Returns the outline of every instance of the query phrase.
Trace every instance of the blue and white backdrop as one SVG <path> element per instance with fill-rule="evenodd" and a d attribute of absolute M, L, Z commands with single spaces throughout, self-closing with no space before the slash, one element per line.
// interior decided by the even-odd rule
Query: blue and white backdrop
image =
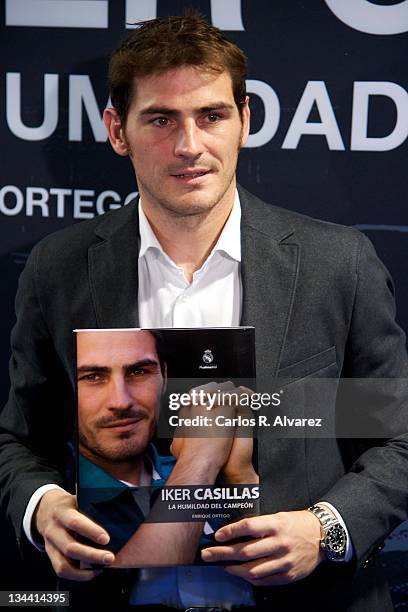
<path fill-rule="evenodd" d="M 408 121 L 408 81 L 406 65 L 408 46 L 408 0 L 188 0 L 5 0 L 0 7 L 1 40 L 0 153 L 0 265 L 3 298 L 0 331 L 3 346 L 0 356 L 0 400 L 7 399 L 8 335 L 14 319 L 13 302 L 17 281 L 30 249 L 40 238 L 53 231 L 128 203 L 136 189 L 130 163 L 111 152 L 100 115 L 107 103 L 106 70 L 108 55 L 133 21 L 182 12 L 186 6 L 196 7 L 243 49 L 249 57 L 248 91 L 252 102 L 253 123 L 250 137 L 239 163 L 239 180 L 244 186 L 267 201 L 323 219 L 359 227 L 369 236 L 395 279 L 399 324 L 408 331 L 408 286 L 405 273 L 408 257 L 407 153 Z M 26 561 L 23 579 L 13 539 L 3 516 L 0 520 L 1 538 L 9 552 L 7 566 L 0 574 L 0 588 L 38 588 L 48 581 L 47 565 Z M 391 576 L 396 609 L 408 608 L 408 551 L 408 528 L 402 527 L 388 542 L 383 557 Z"/>

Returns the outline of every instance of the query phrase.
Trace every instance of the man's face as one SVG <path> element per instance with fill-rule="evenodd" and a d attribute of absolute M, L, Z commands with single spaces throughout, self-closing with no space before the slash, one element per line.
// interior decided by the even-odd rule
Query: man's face
<path fill-rule="evenodd" d="M 148 331 L 102 332 L 81 332 L 77 334 L 77 355 L 79 440 L 81 453 L 94 462 L 106 468 L 111 463 L 116 464 L 139 456 L 144 453 L 154 431 L 165 383 L 156 349 L 155 338 Z"/>
<path fill-rule="evenodd" d="M 201 214 L 222 203 L 232 203 L 235 186 L 235 174 L 239 149 L 246 141 L 249 128 L 249 110 L 246 102 L 241 119 L 233 95 L 231 76 L 226 72 L 215 74 L 196 67 L 186 66 L 170 70 L 162 74 L 135 79 L 135 92 L 129 109 L 126 126 L 116 130 L 116 136 L 112 135 L 114 124 L 115 111 L 105 111 L 105 118 L 113 147 L 121 155 L 130 155 L 136 174 L 140 193 L 145 206 L 158 207 L 173 215 L 180 216 Z M 121 125 L 116 114 L 116 126 Z"/>

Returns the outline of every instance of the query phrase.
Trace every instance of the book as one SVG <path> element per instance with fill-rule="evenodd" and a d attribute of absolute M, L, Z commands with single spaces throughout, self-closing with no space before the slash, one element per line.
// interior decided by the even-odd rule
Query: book
<path fill-rule="evenodd" d="M 218 544 L 213 534 L 222 527 L 245 517 L 259 514 L 260 490 L 257 470 L 256 417 L 250 403 L 256 387 L 254 327 L 231 328 L 155 329 L 75 329 L 77 397 L 77 497 L 79 510 L 105 528 L 110 536 L 109 549 L 116 554 L 115 567 L 154 567 L 202 563 L 201 550 Z"/>

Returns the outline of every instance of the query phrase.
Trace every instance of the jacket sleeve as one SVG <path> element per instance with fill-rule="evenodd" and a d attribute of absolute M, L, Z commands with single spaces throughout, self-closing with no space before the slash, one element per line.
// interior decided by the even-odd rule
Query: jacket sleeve
<path fill-rule="evenodd" d="M 377 257 L 371 242 L 362 234 L 355 273 L 356 277 L 354 303 L 343 368 L 337 411 L 340 427 L 345 424 L 350 439 L 340 441 L 354 449 L 355 460 L 350 469 L 323 497 L 341 513 L 351 535 L 358 567 L 366 565 L 371 557 L 379 550 L 385 537 L 401 522 L 407 519 L 408 507 L 408 360 L 404 334 L 395 321 L 395 305 L 393 284 L 386 269 Z M 360 455 L 356 454 L 356 449 L 360 449 Z"/>
<path fill-rule="evenodd" d="M 24 540 L 22 525 L 24 513 L 29 499 L 36 489 L 45 484 L 54 483 L 66 488 L 67 459 L 69 454 L 69 440 L 72 430 L 71 418 L 73 397 L 70 383 L 53 345 L 37 292 L 37 273 L 40 248 L 35 246 L 20 277 L 16 301 L 16 321 L 11 337 L 10 381 L 11 387 L 8 401 L 0 413 L 0 498 L 3 509 L 13 523 L 19 544 Z"/>

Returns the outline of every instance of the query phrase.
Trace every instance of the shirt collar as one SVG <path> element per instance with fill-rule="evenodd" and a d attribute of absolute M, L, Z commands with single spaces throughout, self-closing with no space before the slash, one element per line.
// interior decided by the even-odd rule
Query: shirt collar
<path fill-rule="evenodd" d="M 139 216 L 139 225 L 140 243 L 139 258 L 142 258 L 146 253 L 148 249 L 156 249 L 163 253 L 164 252 L 160 243 L 156 237 L 146 216 L 141 205 L 141 198 L 139 198 L 138 208 Z"/>
<path fill-rule="evenodd" d="M 117 494 L 129 488 L 137 488 L 113 477 L 100 467 L 89 460 L 81 454 L 79 454 L 79 476 L 80 488 L 84 497 L 92 496 L 92 500 L 99 501 L 103 501 L 117 496 Z M 152 467 L 152 485 L 156 484 L 163 485 L 167 479 L 175 463 L 175 458 L 172 456 L 161 456 L 158 452 L 154 444 L 150 442 L 147 452 L 147 456 Z"/>
<path fill-rule="evenodd" d="M 213 250 L 210 257 L 217 251 L 222 251 L 239 263 L 241 260 L 241 247 L 240 232 L 241 210 L 239 195 L 236 189 L 233 207 L 225 225 Z M 139 199 L 138 208 L 139 206 L 139 221 L 140 245 L 139 258 L 143 258 L 149 249 L 157 250 L 167 257 L 160 243 L 156 237 L 146 216 L 141 205 L 141 199 Z"/>

